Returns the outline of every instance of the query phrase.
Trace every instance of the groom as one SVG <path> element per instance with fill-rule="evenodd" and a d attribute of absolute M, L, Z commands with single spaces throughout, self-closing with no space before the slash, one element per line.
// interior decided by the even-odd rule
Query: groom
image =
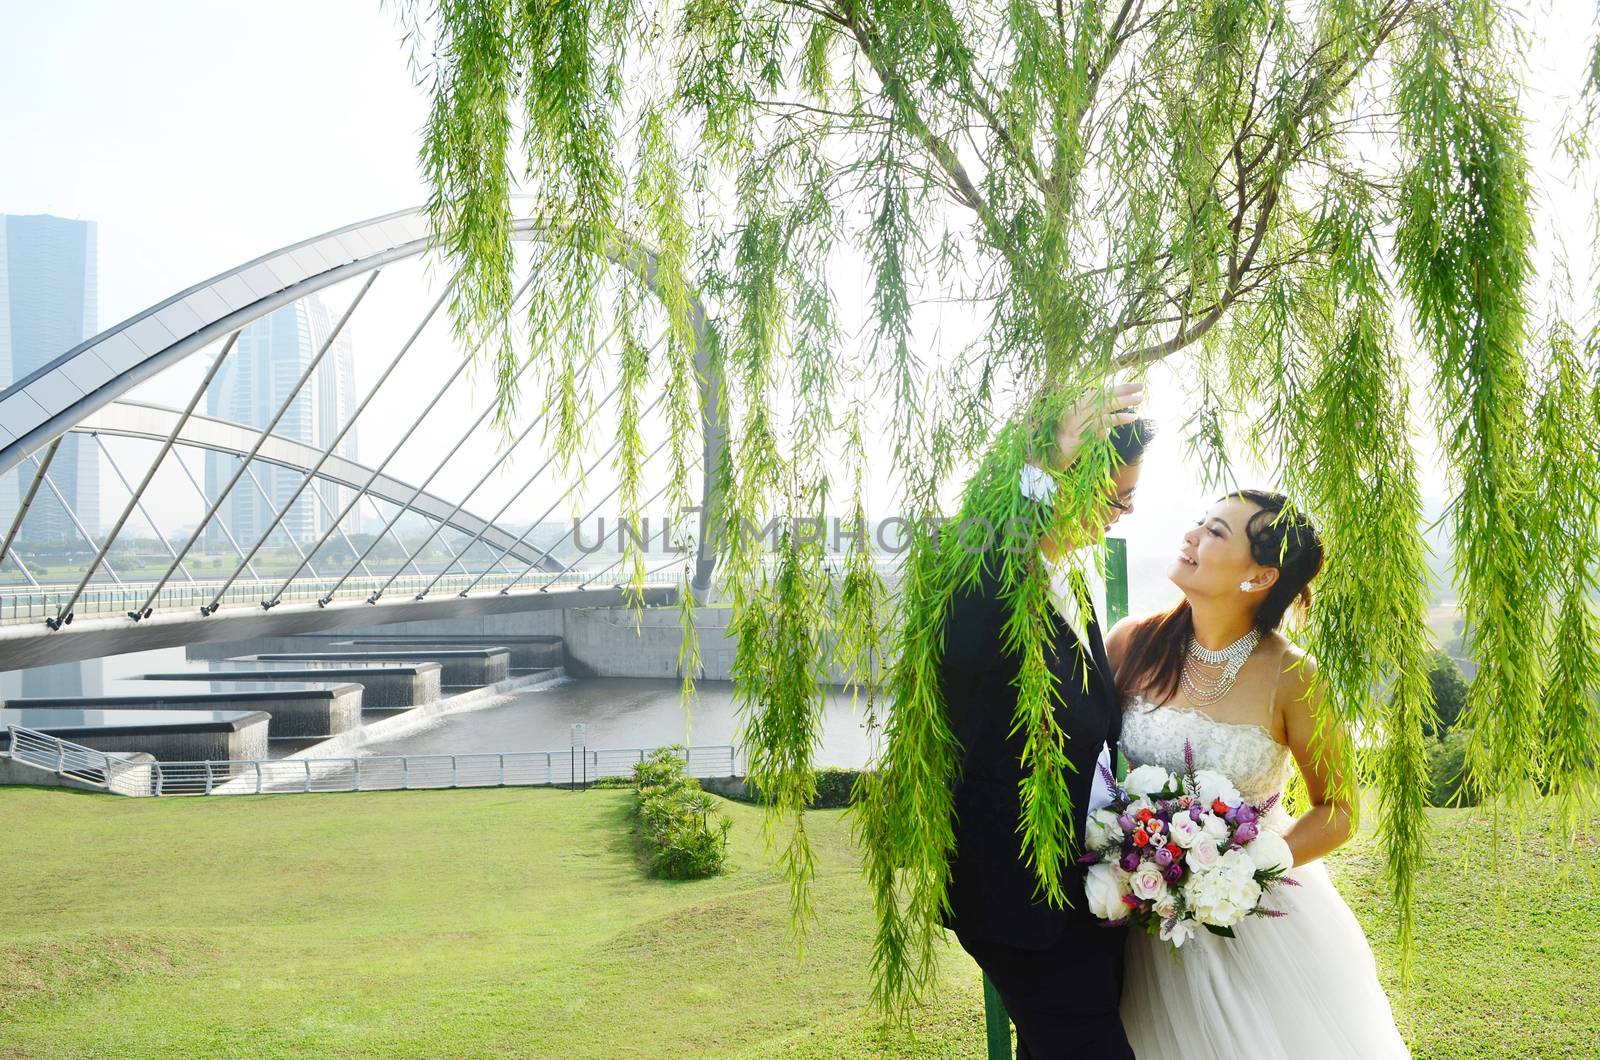
<path fill-rule="evenodd" d="M 1009 615 L 999 582 L 1000 554 L 989 551 L 976 584 L 952 596 L 947 613 L 941 679 L 951 729 L 963 749 L 954 802 L 955 847 L 948 890 L 949 910 L 944 923 L 989 977 L 1018 1031 L 1017 1060 L 1076 1057 L 1133 1058 L 1119 1015 L 1125 928 L 1105 928 L 1087 912 L 1082 872 L 1069 865 L 1062 884 L 1071 907 L 1055 908 L 1038 895 L 1035 871 L 1023 858 L 1020 833 L 1023 732 L 1011 733 L 1017 697 L 1018 658 L 1005 652 L 1001 628 Z M 1063 701 L 1054 711 L 1071 765 L 1066 777 L 1075 819 L 1075 834 L 1082 841 L 1101 749 L 1115 749 L 1120 733 L 1121 712 L 1096 615 L 1078 615 L 1074 596 L 1058 593 L 1052 649 L 1045 656 Z M 1109 438 L 1122 463 L 1112 476 L 1116 493 L 1101 509 L 1090 530 L 1102 533 L 1130 510 L 1144 448 L 1154 432 L 1151 422 L 1121 415 Z M 1058 468 L 1069 462 L 1082 429 L 1063 430 L 1066 456 L 1057 456 Z M 1134 387 L 1116 391 L 1119 406 L 1135 405 L 1140 397 Z M 1050 542 L 1042 554 L 1055 561 Z"/>

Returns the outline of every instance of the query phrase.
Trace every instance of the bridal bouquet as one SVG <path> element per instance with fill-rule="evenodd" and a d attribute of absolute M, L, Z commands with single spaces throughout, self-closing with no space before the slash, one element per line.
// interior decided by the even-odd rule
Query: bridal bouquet
<path fill-rule="evenodd" d="M 1262 897 L 1279 883 L 1294 884 L 1286 875 L 1293 858 L 1283 837 L 1259 824 L 1277 799 L 1258 807 L 1247 803 L 1225 775 L 1195 768 L 1192 746 L 1185 744 L 1185 773 L 1180 777 L 1152 764 L 1136 767 L 1119 786 L 1108 773 L 1104 775 L 1115 797 L 1111 804 L 1090 814 L 1082 863 L 1089 865 L 1085 891 L 1090 911 L 1110 925 L 1129 921 L 1179 948 L 1200 928 L 1231 938 L 1233 926 L 1249 915 L 1283 915 L 1260 907 Z"/>

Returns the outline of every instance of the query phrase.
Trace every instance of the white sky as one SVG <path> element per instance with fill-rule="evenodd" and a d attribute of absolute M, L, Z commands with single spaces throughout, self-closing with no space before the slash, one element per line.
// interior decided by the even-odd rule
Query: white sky
<path fill-rule="evenodd" d="M 80 0 L 58 4 L 0 1 L 0 213 L 49 213 L 99 222 L 99 324 L 106 327 L 189 285 L 271 250 L 344 224 L 423 202 L 425 194 L 415 161 L 426 103 L 410 78 L 392 11 L 376 3 L 283 0 L 270 4 Z M 1592 5 L 1565 0 L 1532 11 L 1534 97 L 1528 105 L 1544 202 L 1561 207 L 1545 213 L 1585 257 L 1573 273 L 1585 304 L 1591 194 L 1561 187 L 1565 166 L 1554 158 L 1553 130 L 1579 79 L 1594 34 Z M 1209 498 L 1181 457 L 1185 396 L 1170 376 L 1156 373 L 1148 410 L 1167 430 L 1146 461 L 1140 511 L 1120 526 L 1138 560 L 1164 564 L 1182 530 Z M 361 384 L 373 379 L 415 321 L 415 271 L 388 287 L 382 278 L 352 329 Z M 439 430 L 400 466 L 415 480 L 469 407 L 463 398 L 441 411 Z M 393 434 L 363 421 L 361 454 L 370 463 L 386 451 Z M 158 397 L 180 405 L 195 374 L 175 371 Z M 441 331 L 424 358 L 441 373 L 454 357 Z M 122 495 L 103 471 L 105 520 L 121 508 Z M 1447 492 L 1441 476 L 1429 467 L 1424 492 L 1436 498 Z M 351 293 L 346 288 L 326 294 L 329 309 L 337 316 Z M 519 459 L 505 481 L 518 484 L 532 466 Z M 877 491 L 874 515 L 890 515 L 892 499 Z M 486 444 L 463 457 L 479 466 L 493 447 Z M 180 510 L 176 483 L 161 483 Z M 502 497 L 473 508 L 490 515 Z M 488 390 L 479 385 L 471 403 L 479 407 Z"/>

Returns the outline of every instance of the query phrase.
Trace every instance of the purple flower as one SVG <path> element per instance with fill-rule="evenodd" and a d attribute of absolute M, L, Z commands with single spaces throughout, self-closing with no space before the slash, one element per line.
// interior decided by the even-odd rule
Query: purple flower
<path fill-rule="evenodd" d="M 1170 866 L 1173 861 L 1173 857 L 1168 847 L 1163 846 L 1156 851 L 1154 858 L 1157 865 L 1163 868 Z"/>
<path fill-rule="evenodd" d="M 1124 871 L 1132 872 L 1137 869 L 1140 861 L 1140 856 L 1137 851 L 1124 854 L 1120 861 L 1120 865 Z"/>
<path fill-rule="evenodd" d="M 1192 820 L 1198 824 L 1204 815 L 1205 811 L 1201 804 L 1196 803 L 1190 807 L 1189 812 Z"/>
<path fill-rule="evenodd" d="M 1132 817 L 1126 813 L 1122 813 L 1117 818 L 1117 823 L 1120 829 L 1126 834 L 1131 833 L 1134 829 L 1135 823 Z"/>
<path fill-rule="evenodd" d="M 1259 813 L 1264 815 L 1269 812 L 1275 806 L 1279 799 L 1279 795 L 1275 792 L 1259 809 Z"/>
<path fill-rule="evenodd" d="M 1236 819 L 1239 824 L 1252 823 L 1258 820 L 1259 814 L 1254 808 L 1247 804 L 1241 804 L 1235 811 Z"/>
<path fill-rule="evenodd" d="M 1249 821 L 1239 824 L 1232 838 L 1234 842 L 1242 846 L 1250 842 L 1258 835 L 1258 825 L 1253 821 Z"/>
<path fill-rule="evenodd" d="M 1184 870 L 1183 865 L 1179 862 L 1173 862 L 1164 869 L 1163 874 L 1165 880 L 1170 883 L 1175 883 L 1181 880 L 1184 875 Z"/>
<path fill-rule="evenodd" d="M 1189 774 L 1195 773 L 1195 758 L 1193 749 L 1190 742 L 1186 740 L 1184 746 L 1184 759 L 1186 770 Z"/>

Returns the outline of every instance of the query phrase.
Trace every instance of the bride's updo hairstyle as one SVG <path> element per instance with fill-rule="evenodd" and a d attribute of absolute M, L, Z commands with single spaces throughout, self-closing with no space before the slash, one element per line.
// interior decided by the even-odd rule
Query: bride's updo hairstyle
<path fill-rule="evenodd" d="M 1248 501 L 1259 509 L 1249 517 L 1245 530 L 1254 563 L 1279 570 L 1279 577 L 1267 591 L 1255 617 L 1255 627 L 1264 634 L 1277 630 L 1290 607 L 1298 604 L 1303 614 L 1312 602 L 1311 584 L 1324 565 L 1324 548 L 1313 523 L 1282 494 L 1257 490 L 1242 490 L 1228 496 Z M 1137 693 L 1156 703 L 1165 703 L 1177 693 L 1184 661 L 1193 632 L 1193 618 L 1186 598 L 1170 610 L 1142 621 L 1133 628 L 1114 679 L 1122 695 Z"/>
<path fill-rule="evenodd" d="M 1308 517 L 1290 505 L 1287 497 L 1278 493 L 1243 489 L 1237 495 L 1261 508 L 1247 521 L 1246 530 L 1254 562 L 1279 569 L 1279 578 L 1269 589 L 1255 619 L 1255 626 L 1263 633 L 1277 630 L 1290 606 L 1298 603 L 1302 614 L 1309 610 L 1312 599 L 1311 583 L 1323 567 L 1324 551 L 1320 536 Z"/>

